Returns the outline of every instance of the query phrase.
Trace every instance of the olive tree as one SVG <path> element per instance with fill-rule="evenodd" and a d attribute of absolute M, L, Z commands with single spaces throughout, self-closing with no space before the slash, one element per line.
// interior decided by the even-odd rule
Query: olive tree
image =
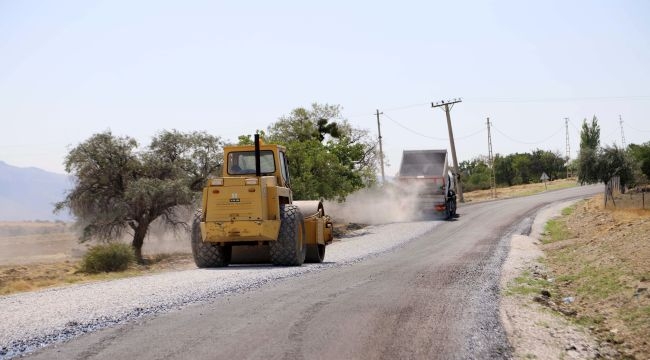
<path fill-rule="evenodd" d="M 132 245 L 138 261 L 142 262 L 142 247 L 150 225 L 158 219 L 174 227 L 187 227 L 187 223 L 176 215 L 175 206 L 194 204 L 206 179 L 217 172 L 222 161 L 222 142 L 220 138 L 203 132 L 182 133 L 174 130 L 158 133 L 147 148 L 139 150 L 136 140 L 127 136 L 119 137 L 108 131 L 94 135 L 69 151 L 64 163 L 67 172 L 74 176 L 74 186 L 66 195 L 64 200 L 56 204 L 56 211 L 68 208 L 84 228 L 79 241 L 86 241 L 94 238 L 110 242 L 126 233 L 132 236 Z"/>

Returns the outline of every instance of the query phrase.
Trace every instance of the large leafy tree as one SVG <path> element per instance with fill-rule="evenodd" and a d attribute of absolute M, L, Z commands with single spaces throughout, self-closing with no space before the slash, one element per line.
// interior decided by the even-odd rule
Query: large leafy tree
<path fill-rule="evenodd" d="M 598 120 L 595 115 L 590 124 L 584 119 L 582 126 L 580 137 L 580 149 L 578 159 L 578 179 L 581 184 L 588 183 L 595 183 L 600 181 L 598 170 L 598 160 L 600 141 L 600 127 L 598 124 Z"/>
<path fill-rule="evenodd" d="M 565 162 L 561 155 L 557 152 L 548 151 L 537 149 L 531 153 L 531 169 L 533 174 L 538 180 L 542 173 L 546 173 L 552 181 L 558 178 L 563 174 L 565 170 Z"/>
<path fill-rule="evenodd" d="M 341 115 L 340 105 L 319 104 L 315 103 L 309 108 L 297 108 L 268 127 L 266 135 L 267 141 L 286 145 L 292 179 L 292 189 L 297 199 L 311 199 L 316 198 L 341 199 L 352 192 L 376 182 L 376 171 L 377 157 L 375 146 L 376 142 L 372 139 L 367 131 L 352 127 Z M 240 142 L 247 142 L 249 138 L 240 138 Z"/>
<path fill-rule="evenodd" d="M 142 262 L 142 247 L 150 225 L 154 221 L 159 219 L 174 227 L 187 226 L 183 219 L 178 218 L 175 209 L 178 205 L 193 205 L 207 177 L 216 173 L 222 161 L 222 143 L 219 138 L 203 132 L 181 133 L 175 130 L 160 132 L 146 149 L 138 151 L 138 143 L 131 137 L 116 137 L 109 131 L 94 135 L 71 150 L 65 160 L 66 171 L 74 175 L 75 185 L 67 194 L 64 200 L 56 204 L 57 211 L 68 207 L 83 227 L 82 241 L 95 239 L 111 241 L 128 232 L 132 237 L 132 245 L 138 260 Z"/>
<path fill-rule="evenodd" d="M 598 177 L 601 182 L 606 183 L 614 176 L 619 176 L 621 188 L 623 188 L 633 182 L 633 173 L 631 164 L 625 151 L 615 145 L 611 146 L 607 146 L 601 150 L 597 161 Z"/>
<path fill-rule="evenodd" d="M 506 184 L 509 186 L 515 185 L 514 184 L 516 173 L 515 169 L 513 165 L 513 155 L 503 156 L 497 154 L 494 159 L 495 179 L 498 184 Z"/>
<path fill-rule="evenodd" d="M 517 153 L 513 155 L 513 167 L 516 171 L 515 184 L 529 184 L 533 180 L 531 164 L 531 154 L 525 153 Z"/>
<path fill-rule="evenodd" d="M 630 144 L 628 147 L 628 152 L 635 164 L 641 178 L 645 177 L 645 179 L 638 179 L 641 181 L 647 181 L 650 177 L 650 142 L 647 142 L 640 145 L 634 144 Z"/>
<path fill-rule="evenodd" d="M 471 160 L 462 161 L 459 165 L 459 169 L 462 175 L 463 187 L 466 191 L 470 191 L 484 189 L 489 189 L 491 186 L 490 180 L 491 170 L 488 166 L 486 159 L 482 157 L 478 157 Z"/>

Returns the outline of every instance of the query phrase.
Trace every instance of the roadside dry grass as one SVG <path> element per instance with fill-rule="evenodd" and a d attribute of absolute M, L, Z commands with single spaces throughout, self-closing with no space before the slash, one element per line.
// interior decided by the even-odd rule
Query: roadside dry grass
<path fill-rule="evenodd" d="M 525 196 L 532 195 L 546 191 L 563 189 L 578 186 L 576 179 L 561 179 L 545 183 L 547 184 L 542 183 L 519 185 L 508 187 L 503 187 L 497 188 L 497 199 Z M 491 200 L 493 199 L 491 190 L 478 190 L 470 192 L 464 193 L 465 202 L 477 202 Z"/>
<path fill-rule="evenodd" d="M 556 300 L 563 299 L 562 306 L 575 322 L 585 326 L 602 341 L 611 344 L 626 358 L 650 359 L 650 293 L 648 289 L 650 282 L 650 210 L 645 210 L 625 208 L 623 202 L 618 209 L 604 208 L 603 196 L 599 196 L 578 204 L 573 209 L 565 211 L 562 217 L 548 223 L 542 248 L 546 255 L 544 262 L 550 273 L 547 277 L 554 278 L 552 283 L 545 281 L 538 284 L 534 278 L 523 276 L 518 281 L 536 289 L 544 288 L 550 290 Z M 512 291 L 523 291 L 528 286 L 522 286 Z M 628 197 L 632 202 L 637 199 Z"/>
<path fill-rule="evenodd" d="M 79 272 L 79 262 L 67 260 L 63 262 L 28 264 L 20 265 L 8 265 L 0 266 L 0 295 L 4 295 L 21 292 L 32 291 L 55 286 L 70 284 L 117 279 L 174 270 L 181 270 L 195 268 L 190 254 L 180 253 L 162 254 L 145 257 L 145 265 L 133 265 L 125 271 L 108 273 L 90 274 Z"/>

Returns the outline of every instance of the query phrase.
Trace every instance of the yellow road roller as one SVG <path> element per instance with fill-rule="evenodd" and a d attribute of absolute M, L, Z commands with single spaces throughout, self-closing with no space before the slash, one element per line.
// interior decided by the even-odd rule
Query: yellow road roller
<path fill-rule="evenodd" d="M 199 268 L 224 267 L 231 263 L 233 247 L 237 246 L 260 247 L 268 246 L 269 261 L 275 265 L 286 266 L 299 266 L 306 262 L 320 263 L 324 260 L 326 246 L 333 240 L 331 219 L 325 212 L 321 201 L 293 201 L 291 182 L 285 147 L 274 144 L 263 144 L 256 133 L 253 145 L 235 146 L 224 147 L 224 162 L 221 177 L 209 179 L 203 189 L 201 207 L 196 213 L 192 227 L 191 242 L 194 261 Z"/>

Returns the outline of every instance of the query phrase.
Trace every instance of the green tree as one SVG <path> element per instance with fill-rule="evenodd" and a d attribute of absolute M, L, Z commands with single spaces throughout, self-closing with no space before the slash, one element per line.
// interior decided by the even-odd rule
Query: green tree
<path fill-rule="evenodd" d="M 597 149 L 600 145 L 600 128 L 597 117 L 594 115 L 591 121 L 591 125 L 587 123 L 587 119 L 584 119 L 583 121 L 580 138 L 581 140 L 580 144 L 580 148 L 586 148 Z"/>
<path fill-rule="evenodd" d="M 515 185 L 522 184 L 528 184 L 532 181 L 531 159 L 531 155 L 527 153 L 517 153 L 513 155 L 513 167 L 516 172 L 514 183 Z"/>
<path fill-rule="evenodd" d="M 618 176 L 620 180 L 621 189 L 633 182 L 633 173 L 631 164 L 625 151 L 615 145 L 604 147 L 598 157 L 597 163 L 598 177 L 601 182 L 606 183 L 614 176 Z"/>
<path fill-rule="evenodd" d="M 160 132 L 145 150 L 139 151 L 137 142 L 131 137 L 116 137 L 109 131 L 94 135 L 71 150 L 65 160 L 66 171 L 74 175 L 75 185 L 67 194 L 64 200 L 56 204 L 56 211 L 67 207 L 76 216 L 79 223 L 83 225 L 83 233 L 80 240 L 85 241 L 95 238 L 106 241 L 114 240 L 127 232 L 133 237 L 132 244 L 137 259 L 142 263 L 142 247 L 149 227 L 154 220 L 159 219 L 174 227 L 186 227 L 186 223 L 176 215 L 175 207 L 181 205 L 193 205 L 208 176 L 217 172 L 222 160 L 222 143 L 219 138 L 202 132 L 182 133 L 174 130 Z"/>
<path fill-rule="evenodd" d="M 237 145 L 254 145 L 254 142 L 253 135 L 247 134 L 249 135 L 242 135 L 238 136 L 238 140 Z M 261 140 L 264 141 L 267 139 L 266 134 L 263 130 L 258 130 L 257 132 L 259 135 Z"/>
<path fill-rule="evenodd" d="M 495 175 L 495 179 L 498 184 L 505 184 L 509 186 L 515 185 L 514 184 L 516 173 L 515 169 L 513 165 L 513 155 L 503 156 L 497 154 L 494 159 Z"/>
<path fill-rule="evenodd" d="M 581 184 L 588 183 L 595 183 L 600 181 L 598 170 L 598 160 L 600 141 L 600 128 L 596 116 L 594 116 L 590 124 L 588 124 L 586 119 L 583 121 L 580 138 L 581 138 L 579 155 L 578 158 L 578 179 Z"/>
<path fill-rule="evenodd" d="M 537 179 L 544 173 L 545 173 L 549 176 L 551 180 L 555 180 L 565 173 L 565 162 L 559 153 L 537 149 L 531 153 L 530 157 L 531 163 L 530 169 L 533 176 Z"/>
<path fill-rule="evenodd" d="M 646 179 L 637 179 L 640 181 L 647 181 L 650 177 L 650 141 L 640 145 L 634 144 L 630 144 L 628 147 L 628 152 L 633 162 L 634 162 L 635 168 L 639 170 L 641 174 Z"/>
<path fill-rule="evenodd" d="M 310 108 L 295 108 L 289 115 L 281 117 L 278 121 L 270 125 L 267 133 L 269 142 L 282 144 L 287 147 L 287 152 L 294 196 L 298 199 L 324 198 L 329 199 L 341 199 L 352 192 L 375 183 L 376 179 L 377 156 L 375 147 L 376 141 L 372 139 L 367 131 L 354 128 L 341 116 L 340 106 L 314 103 Z"/>
<path fill-rule="evenodd" d="M 463 183 L 463 189 L 468 191 L 489 189 L 491 187 L 490 180 L 490 170 L 485 159 L 480 157 L 467 161 L 462 161 L 459 165 L 459 170 L 462 174 L 461 179 Z"/>
<path fill-rule="evenodd" d="M 286 143 L 314 140 L 323 141 L 327 135 L 333 138 L 337 138 L 341 136 L 337 123 L 331 120 L 341 118 L 340 105 L 319 104 L 313 103 L 310 109 L 300 108 L 293 109 L 288 116 L 283 116 L 276 122 L 269 126 L 268 133 L 271 141 L 275 142 L 280 139 Z"/>

